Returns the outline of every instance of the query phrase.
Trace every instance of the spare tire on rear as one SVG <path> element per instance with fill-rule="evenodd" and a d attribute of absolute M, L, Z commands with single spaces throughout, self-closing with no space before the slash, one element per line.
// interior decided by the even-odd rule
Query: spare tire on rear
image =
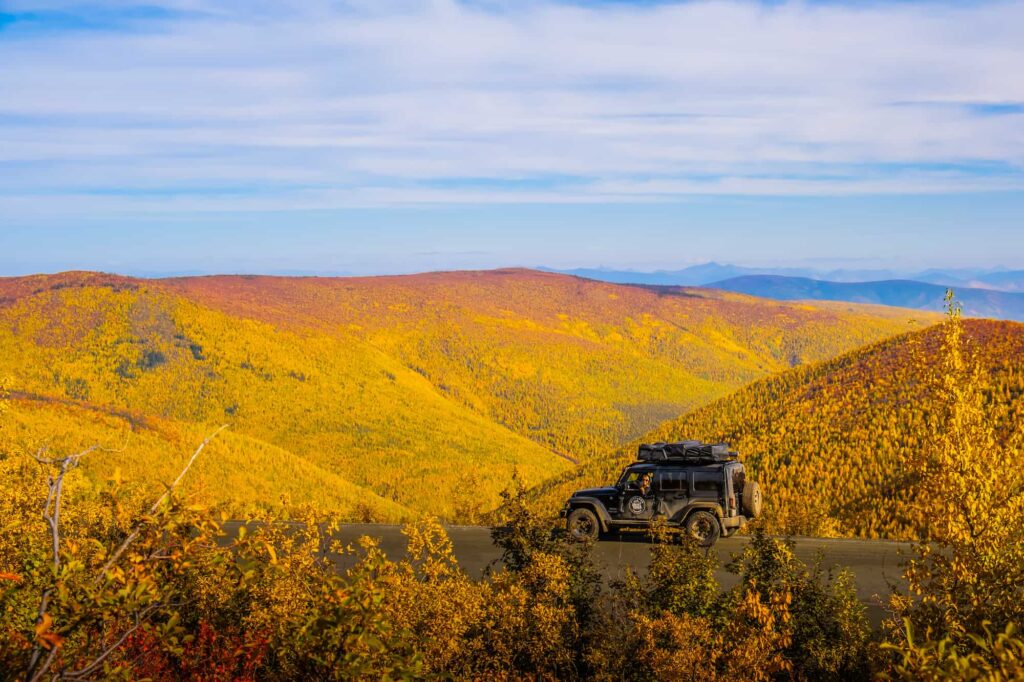
<path fill-rule="evenodd" d="M 760 516 L 762 512 L 762 495 L 760 487 L 756 481 L 748 480 L 744 485 L 742 495 L 742 501 L 743 511 L 746 516 L 752 518 L 756 518 Z"/>

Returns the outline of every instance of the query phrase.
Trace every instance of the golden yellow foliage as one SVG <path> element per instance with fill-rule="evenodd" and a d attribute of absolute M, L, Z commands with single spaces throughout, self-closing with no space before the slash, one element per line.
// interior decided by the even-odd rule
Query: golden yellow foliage
<path fill-rule="evenodd" d="M 425 376 L 445 396 L 538 443 L 582 460 L 602 457 L 621 442 L 644 433 L 661 421 L 693 409 L 748 382 L 793 365 L 826 358 L 905 330 L 909 318 L 936 319 L 908 311 L 807 306 L 699 289 L 622 286 L 524 269 L 365 278 L 302 278 L 220 277 L 171 280 L 161 284 L 220 311 L 301 332 L 337 335 L 344 329 Z"/>
<path fill-rule="evenodd" d="M 133 289 L 81 288 L 48 291 L 20 300 L 0 313 L 0 341 L 7 351 L 0 359 L 0 371 L 14 376 L 15 396 L 45 422 L 42 412 L 70 404 L 81 416 L 90 411 L 126 425 L 163 424 L 165 433 L 200 430 L 214 420 L 230 420 L 233 432 L 259 444 L 248 466 L 236 456 L 229 461 L 251 481 L 252 495 L 244 487 L 232 495 L 232 480 L 209 483 L 241 506 L 276 504 L 281 495 L 299 493 L 296 502 L 326 494 L 322 491 L 345 481 L 365 488 L 366 507 L 376 507 L 382 496 L 395 511 L 406 505 L 450 518 L 465 517 L 494 506 L 514 466 L 533 482 L 569 469 L 570 462 L 443 397 L 427 380 L 360 340 L 300 336 L 251 321 L 231 319 L 172 296 Z M 38 441 L 64 429 L 57 415 L 33 433 L 32 423 L 23 423 L 24 439 Z M 148 475 L 141 463 L 112 454 L 102 460 Z M 378 520 L 395 519 L 392 513 L 371 518 Z"/>
<path fill-rule="evenodd" d="M 514 468 L 531 487 L 570 474 L 578 462 L 601 461 L 623 441 L 746 382 L 798 362 L 824 357 L 896 331 L 906 314 L 833 311 L 705 291 L 624 287 L 522 270 L 362 279 L 213 277 L 146 282 L 88 272 L 0 280 L 0 375 L 11 374 L 13 397 L 27 412 L 18 429 L 19 448 L 27 449 L 59 433 L 79 443 L 95 440 L 120 450 L 115 421 L 138 432 L 122 451 L 85 463 L 91 480 L 101 480 L 119 466 L 127 476 L 153 479 L 172 466 L 155 460 L 210 424 L 231 421 L 231 455 L 213 459 L 201 490 L 208 498 L 232 503 L 239 512 L 276 506 L 284 495 L 291 504 L 325 504 L 359 520 L 394 520 L 406 510 L 475 523 L 496 506 Z"/>
<path fill-rule="evenodd" d="M 191 501 L 223 507 L 237 517 L 283 508 L 297 509 L 304 505 L 333 510 L 351 519 L 384 522 L 398 522 L 414 516 L 413 512 L 283 449 L 244 434 L 228 431 L 209 446 L 209 453 L 190 470 L 188 477 Z M 4 432 L 9 441 L 17 444 L 12 453 L 31 454 L 45 446 L 54 451 L 75 453 L 97 443 L 106 449 L 83 463 L 83 478 L 74 485 L 80 486 L 84 494 L 100 494 L 115 476 L 147 485 L 149 489 L 157 492 L 177 474 L 189 444 L 201 440 L 205 428 L 200 424 L 154 418 L 133 424 L 124 418 L 104 411 L 77 406 L 24 401 L 8 417 Z"/>
<path fill-rule="evenodd" d="M 716 623 L 707 618 L 666 612 L 654 618 L 640 614 L 634 615 L 634 629 L 629 644 L 643 670 L 655 679 L 688 681 L 743 682 L 763 682 L 776 679 L 793 668 L 783 653 L 790 643 L 789 626 L 789 594 L 773 595 L 769 603 L 764 603 L 756 590 L 749 590 L 742 596 L 735 613 L 735 618 L 725 624 Z"/>
<path fill-rule="evenodd" d="M 968 341 L 959 308 L 949 299 L 949 317 L 942 329 L 941 360 L 928 378 L 933 386 L 938 428 L 932 439 L 923 445 L 911 463 L 917 482 L 913 505 L 922 530 L 915 554 L 904 569 L 910 593 L 892 595 L 893 620 L 888 626 L 896 643 L 889 646 L 900 658 L 895 669 L 901 675 L 932 679 L 962 675 L 969 679 L 1015 679 L 1022 671 L 1024 647 L 1016 630 L 1024 620 L 1024 528 L 1019 521 L 1024 510 L 1024 471 L 1020 468 L 1024 447 L 1024 429 L 1018 419 L 1004 425 L 994 420 L 989 396 L 1000 388 L 985 362 L 984 350 Z"/>
<path fill-rule="evenodd" d="M 1019 469 L 1019 449 L 1009 441 L 1011 430 L 1024 420 L 1024 324 L 966 319 L 962 324 L 964 337 L 975 349 L 977 368 L 974 375 L 949 374 L 954 385 L 944 389 L 929 378 L 943 368 L 943 325 L 895 338 L 822 363 L 794 369 L 756 383 L 714 403 L 663 425 L 643 438 L 645 442 L 691 438 L 728 442 L 741 454 L 764 488 L 767 528 L 773 532 L 804 535 L 915 539 L 925 530 L 926 517 L 914 503 L 922 484 L 914 462 L 939 445 L 970 459 L 964 466 Z M 973 432 L 978 440 L 969 444 L 961 434 L 955 447 L 935 435 L 943 433 L 947 399 L 943 391 L 967 392 L 978 407 L 971 419 L 976 430 L 983 421 L 989 430 Z M 950 477 L 926 485 L 949 504 L 955 504 L 945 492 L 959 489 L 953 480 L 966 470 L 937 466 Z M 1004 500 L 1007 488 L 977 490 L 978 499 Z M 982 452 L 1003 453 L 998 459 L 975 457 Z M 1008 472 L 1001 485 L 1012 485 L 1017 478 Z M 593 480 L 611 475 L 608 470 L 589 474 Z M 623 459 L 635 454 L 635 445 L 623 452 Z M 550 495 L 564 495 L 563 488 Z"/>

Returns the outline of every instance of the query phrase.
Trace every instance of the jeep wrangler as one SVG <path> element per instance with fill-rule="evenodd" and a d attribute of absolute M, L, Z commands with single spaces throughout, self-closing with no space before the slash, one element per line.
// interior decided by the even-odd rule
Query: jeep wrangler
<path fill-rule="evenodd" d="M 640 530 L 650 528 L 654 522 L 663 521 L 667 526 L 684 531 L 704 547 L 711 547 L 720 536 L 730 537 L 750 519 L 761 515 L 762 497 L 758 482 L 746 478 L 744 466 L 726 444 L 709 444 L 691 440 L 675 443 L 658 443 L 640 446 L 636 462 L 627 466 L 613 486 L 580 490 L 573 493 L 561 513 L 571 537 L 578 540 L 596 540 L 602 534 L 631 529 Z"/>

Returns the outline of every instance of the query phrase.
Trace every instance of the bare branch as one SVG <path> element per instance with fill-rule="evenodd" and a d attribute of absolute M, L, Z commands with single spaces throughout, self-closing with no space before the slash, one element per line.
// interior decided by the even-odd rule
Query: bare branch
<path fill-rule="evenodd" d="M 223 430 L 227 428 L 228 424 L 224 424 L 217 429 L 206 438 L 199 446 L 181 472 L 162 497 L 155 503 L 151 509 L 151 513 L 155 513 L 177 485 L 180 483 L 198 456 L 209 442 Z"/>
<path fill-rule="evenodd" d="M 56 657 L 57 651 L 57 646 L 52 646 L 45 660 L 36 672 L 35 672 L 28 678 L 29 682 L 35 682 L 44 676 Z"/>
<path fill-rule="evenodd" d="M 224 424 L 212 433 L 200 444 L 178 476 L 165 492 L 154 504 L 150 509 L 150 514 L 156 513 L 184 477 L 201 452 L 209 442 L 229 425 Z M 98 583 L 113 566 L 124 552 L 138 536 L 141 530 L 140 524 L 136 524 L 135 528 L 128 535 L 122 543 L 109 558 L 94 581 Z"/>
<path fill-rule="evenodd" d="M 62 488 L 65 476 L 70 469 L 78 465 L 80 459 L 99 448 L 95 445 L 78 453 L 60 458 L 47 458 L 42 456 L 47 450 L 46 446 L 42 447 L 34 457 L 38 463 L 48 466 L 59 465 L 57 476 L 50 476 L 48 482 L 48 492 L 42 518 L 49 528 L 51 537 L 52 564 L 55 581 L 60 567 L 60 534 L 59 529 Z M 25 677 L 30 680 L 37 680 L 45 673 L 52 663 L 56 653 L 56 646 L 53 646 L 41 666 L 39 665 L 43 650 L 41 643 L 37 641 L 34 645 Z M 43 622 L 53 591 L 53 587 L 48 587 L 42 593 L 37 613 L 36 624 Z"/>
<path fill-rule="evenodd" d="M 84 667 L 76 671 L 65 673 L 61 676 L 70 679 L 75 679 L 88 676 L 97 670 L 100 665 L 115 651 L 123 644 L 125 640 L 140 628 L 143 624 L 148 616 L 160 607 L 159 603 L 149 606 L 134 615 L 135 622 L 133 627 L 124 632 L 121 637 L 90 663 Z"/>
<path fill-rule="evenodd" d="M 60 521 L 61 497 L 64 478 L 68 471 L 78 465 L 81 459 L 94 451 L 119 452 L 127 446 L 127 440 L 120 450 L 109 449 L 94 445 L 80 452 L 60 458 L 45 457 L 48 447 L 44 446 L 32 457 L 40 464 L 59 467 L 58 473 L 48 479 L 48 492 L 43 514 L 43 519 L 49 527 L 51 536 L 53 569 L 55 578 L 60 567 Z M 63 675 L 72 678 L 83 677 L 90 674 L 135 631 L 141 626 L 143 620 L 159 606 L 153 605 L 135 615 L 135 626 L 123 634 L 121 638 L 85 668 L 73 673 Z M 41 644 L 36 641 L 26 673 L 26 679 L 30 682 L 35 682 L 43 677 L 52 665 L 57 652 L 57 646 L 51 647 L 45 659 L 40 663 L 43 651 Z M 156 512 L 181 481 L 205 446 L 228 425 L 224 424 L 202 442 L 172 484 L 150 510 L 151 514 Z M 140 529 L 138 524 L 108 561 L 96 582 L 105 574 L 127 548 L 138 536 Z M 54 590 L 51 586 L 45 590 L 41 596 L 36 623 L 42 622 Z"/>
<path fill-rule="evenodd" d="M 71 462 L 70 466 L 75 466 L 81 458 L 97 450 L 102 450 L 101 446 L 97 445 L 93 445 L 80 452 L 62 457 L 58 458 L 46 458 L 42 455 L 48 451 L 48 446 L 43 446 L 33 458 L 41 464 L 48 465 L 56 465 L 61 466 L 65 462 Z"/>

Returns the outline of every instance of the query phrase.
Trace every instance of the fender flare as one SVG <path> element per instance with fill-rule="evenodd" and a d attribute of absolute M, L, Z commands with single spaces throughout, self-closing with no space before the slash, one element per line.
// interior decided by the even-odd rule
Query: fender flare
<path fill-rule="evenodd" d="M 696 511 L 710 511 L 715 517 L 718 523 L 721 534 L 724 536 L 726 531 L 722 523 L 723 514 L 721 505 L 713 502 L 693 503 L 687 507 L 683 516 L 680 522 L 680 527 L 684 526 L 688 518 Z"/>
<path fill-rule="evenodd" d="M 607 532 L 611 519 L 604 505 L 598 499 L 591 497 L 575 497 L 570 500 L 569 505 L 570 511 L 577 508 L 588 508 L 595 513 L 600 523 L 602 532 Z"/>

